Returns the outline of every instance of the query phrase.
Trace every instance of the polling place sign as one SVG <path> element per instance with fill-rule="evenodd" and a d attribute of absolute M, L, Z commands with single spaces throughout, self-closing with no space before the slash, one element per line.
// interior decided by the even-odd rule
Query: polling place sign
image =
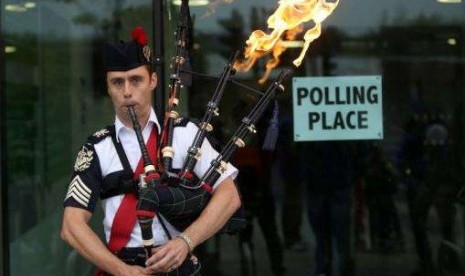
<path fill-rule="evenodd" d="M 383 139 L 382 92 L 382 76 L 345 76 L 343 77 L 299 77 L 293 78 L 293 85 L 292 89 L 293 97 L 294 135 L 294 141 L 352 140 Z"/>

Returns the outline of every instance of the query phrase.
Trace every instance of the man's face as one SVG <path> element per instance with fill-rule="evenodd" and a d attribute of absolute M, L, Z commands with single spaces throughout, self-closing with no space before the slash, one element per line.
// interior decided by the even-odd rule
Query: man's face
<path fill-rule="evenodd" d="M 130 120 L 127 110 L 127 106 L 131 105 L 134 106 L 136 113 L 139 118 L 144 118 L 150 114 L 152 91 L 156 87 L 157 81 L 156 75 L 154 72 L 151 76 L 146 66 L 142 66 L 126 71 L 113 71 L 107 72 L 107 80 L 108 92 L 113 102 L 116 113 L 121 120 L 129 122 Z"/>

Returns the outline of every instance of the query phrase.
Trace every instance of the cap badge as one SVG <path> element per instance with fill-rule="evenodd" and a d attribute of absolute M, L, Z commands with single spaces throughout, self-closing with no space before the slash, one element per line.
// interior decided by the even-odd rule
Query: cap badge
<path fill-rule="evenodd" d="M 147 62 L 150 62 L 150 58 L 151 52 L 150 47 L 147 45 L 145 45 L 142 50 L 143 52 L 144 57 L 146 58 Z"/>

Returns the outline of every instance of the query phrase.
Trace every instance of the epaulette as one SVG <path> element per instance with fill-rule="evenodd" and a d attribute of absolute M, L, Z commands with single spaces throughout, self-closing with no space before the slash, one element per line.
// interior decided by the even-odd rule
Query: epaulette
<path fill-rule="evenodd" d="M 88 143 L 95 144 L 99 143 L 101 141 L 107 137 L 111 136 L 115 131 L 115 129 L 114 125 L 110 125 L 96 132 L 88 137 Z"/>
<path fill-rule="evenodd" d="M 175 127 L 186 127 L 186 125 L 190 122 L 194 124 L 198 127 L 200 127 L 201 122 L 198 118 L 194 118 L 180 117 L 182 118 L 178 118 L 175 122 Z M 206 137 L 215 150 L 220 151 L 221 151 L 223 144 L 209 132 L 206 132 Z"/>

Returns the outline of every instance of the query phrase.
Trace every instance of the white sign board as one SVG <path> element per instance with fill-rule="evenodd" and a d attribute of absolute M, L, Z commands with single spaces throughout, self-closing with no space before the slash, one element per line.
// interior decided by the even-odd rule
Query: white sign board
<path fill-rule="evenodd" d="M 383 139 L 382 93 L 382 76 L 343 76 L 345 77 L 301 77 L 293 78 L 293 86 L 292 90 L 293 96 L 294 136 L 295 141 L 351 140 Z"/>

